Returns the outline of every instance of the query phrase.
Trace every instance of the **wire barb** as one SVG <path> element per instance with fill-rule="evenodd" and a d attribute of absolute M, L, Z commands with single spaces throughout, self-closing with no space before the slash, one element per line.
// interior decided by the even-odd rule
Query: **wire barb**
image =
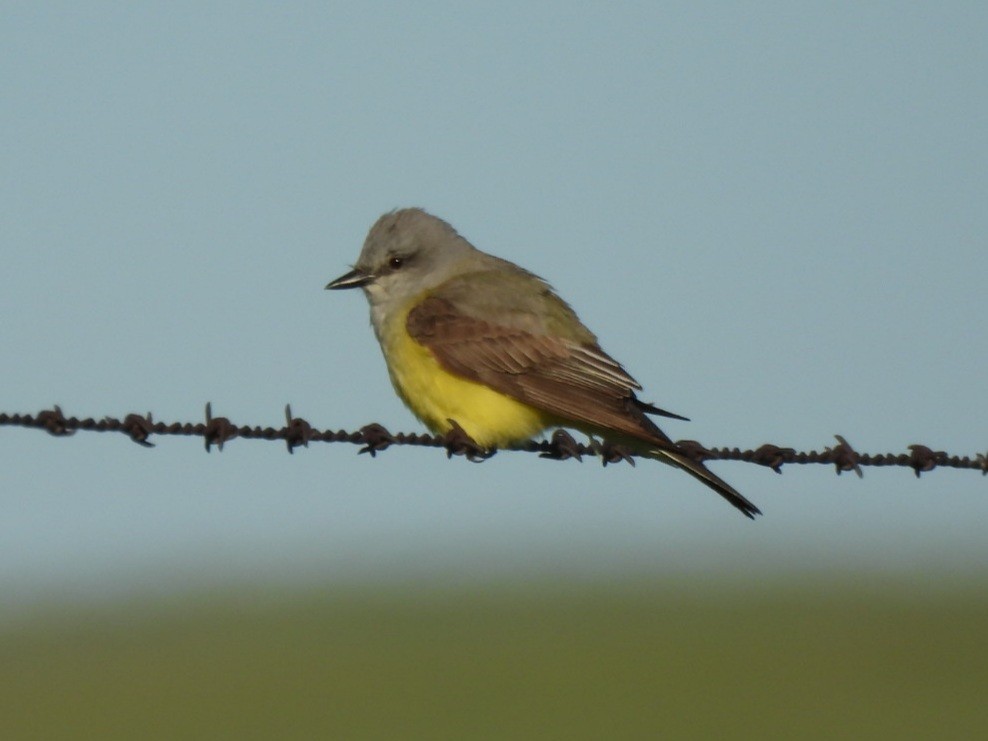
<path fill-rule="evenodd" d="M 358 454 L 369 453 L 371 457 L 376 457 L 377 452 L 385 450 L 395 442 L 395 439 L 387 429 L 378 423 L 372 423 L 365 426 L 360 429 L 360 436 L 365 445 L 358 452 Z"/>
<path fill-rule="evenodd" d="M 308 447 L 309 440 L 313 437 L 313 430 L 310 424 L 306 420 L 299 418 L 293 416 L 290 404 L 286 404 L 285 409 L 286 426 L 284 432 L 284 438 L 286 443 L 287 449 L 290 454 L 294 454 L 294 448 L 299 446 Z"/>
<path fill-rule="evenodd" d="M 788 462 L 795 456 L 796 452 L 793 448 L 783 448 L 770 444 L 764 444 L 757 449 L 753 453 L 751 460 L 756 463 L 770 468 L 778 474 L 782 473 L 781 467 L 784 463 Z"/>
<path fill-rule="evenodd" d="M 203 430 L 203 434 L 206 452 L 210 452 L 211 447 L 213 444 L 217 445 L 219 451 L 222 452 L 224 443 L 228 440 L 238 436 L 239 430 L 225 417 L 212 417 L 211 408 L 211 403 L 207 402 L 205 408 L 205 415 L 206 423 Z"/>
<path fill-rule="evenodd" d="M 154 427 L 151 413 L 149 412 L 144 416 L 133 413 L 127 414 L 120 426 L 121 431 L 128 435 L 132 441 L 144 447 L 154 447 L 154 443 L 149 442 L 148 439 L 154 431 Z M 111 418 L 104 418 L 104 422 L 111 423 Z"/>
<path fill-rule="evenodd" d="M 826 448 L 831 453 L 836 470 L 838 475 L 845 471 L 854 471 L 860 479 L 864 477 L 859 464 L 859 457 L 857 453 L 841 435 L 834 435 L 840 444 L 832 449 Z"/>
<path fill-rule="evenodd" d="M 53 410 L 45 410 L 39 413 L 37 418 L 41 426 L 50 434 L 54 436 L 69 436 L 74 434 L 75 430 L 69 428 L 68 422 L 64 416 L 61 409 L 58 405 L 54 405 Z"/>
<path fill-rule="evenodd" d="M 702 464 L 706 461 L 716 457 L 714 452 L 704 446 L 696 440 L 682 440 L 677 442 L 677 446 L 688 458 L 697 463 Z"/>
<path fill-rule="evenodd" d="M 931 471 L 935 468 L 947 457 L 945 452 L 941 451 L 934 451 L 925 445 L 913 444 L 907 447 L 911 451 L 910 460 L 910 465 L 914 470 L 916 478 L 920 478 L 921 472 L 926 472 Z"/>

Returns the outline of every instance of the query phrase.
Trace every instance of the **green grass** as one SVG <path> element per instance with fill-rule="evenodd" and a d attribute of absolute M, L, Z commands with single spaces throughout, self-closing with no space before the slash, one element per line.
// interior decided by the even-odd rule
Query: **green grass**
<path fill-rule="evenodd" d="M 94 611 L 44 618 L 0 633 L 0 738 L 23 738 L 390 738 L 677 738 L 974 738 L 988 728 L 988 600 L 980 590 L 947 589 L 921 600 L 902 592 L 873 593 L 835 585 L 693 590 L 681 583 L 616 586 L 494 588 L 456 591 L 341 592 L 336 594 L 225 598 Z"/>

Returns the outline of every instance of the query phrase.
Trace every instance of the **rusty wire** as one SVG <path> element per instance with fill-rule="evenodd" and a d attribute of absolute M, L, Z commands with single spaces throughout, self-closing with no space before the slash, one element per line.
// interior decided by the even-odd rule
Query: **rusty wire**
<path fill-rule="evenodd" d="M 66 417 L 57 405 L 36 415 L 0 413 L 0 425 L 43 429 L 55 436 L 69 436 L 77 431 L 120 432 L 142 447 L 153 447 L 151 436 L 177 435 L 202 437 L 207 453 L 215 446 L 221 451 L 225 443 L 235 438 L 283 440 L 289 453 L 312 442 L 347 443 L 363 446 L 358 452 L 373 456 L 393 445 L 410 445 L 445 449 L 447 456 L 461 455 L 473 461 L 484 461 L 497 451 L 480 448 L 457 424 L 447 435 L 392 433 L 378 423 L 369 424 L 354 432 L 319 430 L 304 419 L 293 416 L 290 404 L 285 407 L 286 425 L 280 428 L 235 425 L 227 417 L 213 417 L 211 403 L 206 403 L 204 421 L 196 423 L 156 423 L 150 414 L 129 413 L 121 419 L 106 416 L 101 419 Z M 861 477 L 863 466 L 894 466 L 911 468 L 917 477 L 938 467 L 979 470 L 988 475 L 988 453 L 960 457 L 919 444 L 907 445 L 908 453 L 858 454 L 842 435 L 834 435 L 838 443 L 821 451 L 798 452 L 791 448 L 766 443 L 757 448 L 743 451 L 736 448 L 708 448 L 693 440 L 678 440 L 678 445 L 695 461 L 718 460 L 744 461 L 768 467 L 780 474 L 785 464 L 832 464 L 837 474 L 851 470 Z M 575 459 L 590 456 L 600 458 L 604 465 L 625 461 L 633 465 L 636 452 L 606 441 L 577 442 L 566 430 L 556 430 L 549 440 L 526 442 L 506 449 L 538 454 L 542 458 L 558 460 Z"/>

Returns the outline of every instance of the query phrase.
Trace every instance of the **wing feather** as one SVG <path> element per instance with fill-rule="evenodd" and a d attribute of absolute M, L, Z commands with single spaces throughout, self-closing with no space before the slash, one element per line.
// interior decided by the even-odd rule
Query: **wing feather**
<path fill-rule="evenodd" d="M 444 368 L 453 373 L 489 386 L 502 393 L 542 409 L 559 418 L 624 433 L 651 443 L 667 443 L 668 439 L 644 414 L 644 406 L 633 394 L 640 386 L 624 369 L 597 346 L 528 331 L 522 328 L 496 324 L 464 314 L 450 301 L 434 296 L 424 300 L 409 313 L 406 326 L 411 336 L 430 350 Z"/>

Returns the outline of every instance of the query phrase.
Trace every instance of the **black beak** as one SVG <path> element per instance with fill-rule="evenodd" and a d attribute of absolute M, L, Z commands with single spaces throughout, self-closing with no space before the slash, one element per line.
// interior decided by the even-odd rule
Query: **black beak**
<path fill-rule="evenodd" d="M 326 289 L 344 289 L 355 288 L 364 286 L 373 281 L 374 276 L 359 269 L 355 269 L 347 273 L 332 281 L 325 286 Z"/>

